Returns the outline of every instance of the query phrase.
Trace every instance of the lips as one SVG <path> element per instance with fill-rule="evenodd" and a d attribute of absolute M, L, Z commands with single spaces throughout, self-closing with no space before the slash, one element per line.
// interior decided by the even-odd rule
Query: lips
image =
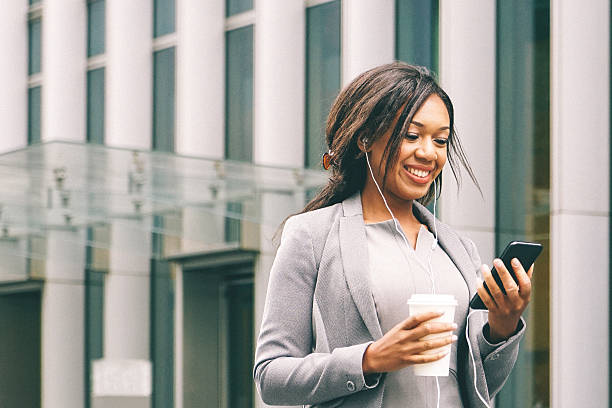
<path fill-rule="evenodd" d="M 429 170 L 408 166 L 404 166 L 404 168 L 411 179 L 417 183 L 421 184 L 425 184 L 429 182 L 433 169 Z"/>

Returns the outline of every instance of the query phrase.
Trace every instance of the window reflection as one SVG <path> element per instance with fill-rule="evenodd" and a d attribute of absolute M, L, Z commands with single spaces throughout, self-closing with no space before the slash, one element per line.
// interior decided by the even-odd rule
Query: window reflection
<path fill-rule="evenodd" d="M 532 301 L 525 315 L 529 329 L 522 343 L 518 361 L 511 378 L 498 397 L 498 408 L 511 407 L 546 407 L 550 406 L 549 353 L 549 282 L 550 214 L 549 197 L 550 193 L 549 136 L 550 15 L 550 1 L 534 0 L 497 1 L 498 24 L 497 101 L 496 245 L 498 254 L 510 240 L 519 239 L 539 242 L 544 245 L 544 251 L 539 257 L 533 279 L 533 290 Z"/>

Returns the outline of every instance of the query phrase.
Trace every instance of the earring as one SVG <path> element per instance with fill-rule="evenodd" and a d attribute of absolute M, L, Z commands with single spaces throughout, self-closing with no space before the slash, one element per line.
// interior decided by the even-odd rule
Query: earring
<path fill-rule="evenodd" d="M 331 164 L 333 153 L 331 150 L 328 150 L 328 152 L 324 153 L 322 161 L 323 168 L 326 170 L 328 170 Z"/>

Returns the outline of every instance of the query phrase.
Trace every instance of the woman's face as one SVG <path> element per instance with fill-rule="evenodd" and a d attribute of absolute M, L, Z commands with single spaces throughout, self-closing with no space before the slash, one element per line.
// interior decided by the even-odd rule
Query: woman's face
<path fill-rule="evenodd" d="M 440 173 L 447 159 L 447 148 L 450 131 L 450 120 L 447 109 L 440 97 L 434 94 L 428 97 L 414 116 L 407 132 L 403 137 L 399 148 L 397 161 L 387 174 L 386 184 L 384 188 L 385 193 L 392 199 L 401 200 L 415 200 L 425 196 L 433 181 Z M 370 162 L 378 183 L 381 185 L 385 169 L 385 163 L 381 163 L 383 154 L 396 123 L 397 118 L 388 131 L 376 140 L 371 146 L 369 156 Z"/>

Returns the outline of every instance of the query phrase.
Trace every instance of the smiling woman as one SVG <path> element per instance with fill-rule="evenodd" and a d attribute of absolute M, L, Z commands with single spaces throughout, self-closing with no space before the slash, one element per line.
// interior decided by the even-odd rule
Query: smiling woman
<path fill-rule="evenodd" d="M 520 263 L 512 266 L 518 278 L 518 289 L 505 266 L 495 263 L 503 282 L 499 286 L 481 262 L 473 242 L 439 221 L 423 205 L 441 194 L 442 170 L 447 161 L 458 179 L 460 163 L 478 185 L 454 130 L 454 111 L 450 99 L 425 68 L 399 63 L 386 64 L 361 74 L 339 93 L 330 111 L 325 134 L 329 152 L 325 162 L 332 169 L 329 182 L 301 213 L 286 220 L 281 243 L 271 270 L 266 302 L 255 357 L 254 378 L 262 398 L 267 404 L 390 408 L 408 406 L 487 407 L 511 373 L 526 326 L 521 316 L 529 301 L 532 267 L 527 273 Z M 433 312 L 411 315 L 407 301 L 412 295 L 441 295 L 456 302 L 455 314 L 440 322 L 441 313 Z M 410 366 L 442 361 L 449 363 L 443 377 L 424 377 Z M 470 312 L 469 299 L 478 291 L 490 313 Z M 484 278 L 493 295 L 488 296 L 479 280 Z"/>

